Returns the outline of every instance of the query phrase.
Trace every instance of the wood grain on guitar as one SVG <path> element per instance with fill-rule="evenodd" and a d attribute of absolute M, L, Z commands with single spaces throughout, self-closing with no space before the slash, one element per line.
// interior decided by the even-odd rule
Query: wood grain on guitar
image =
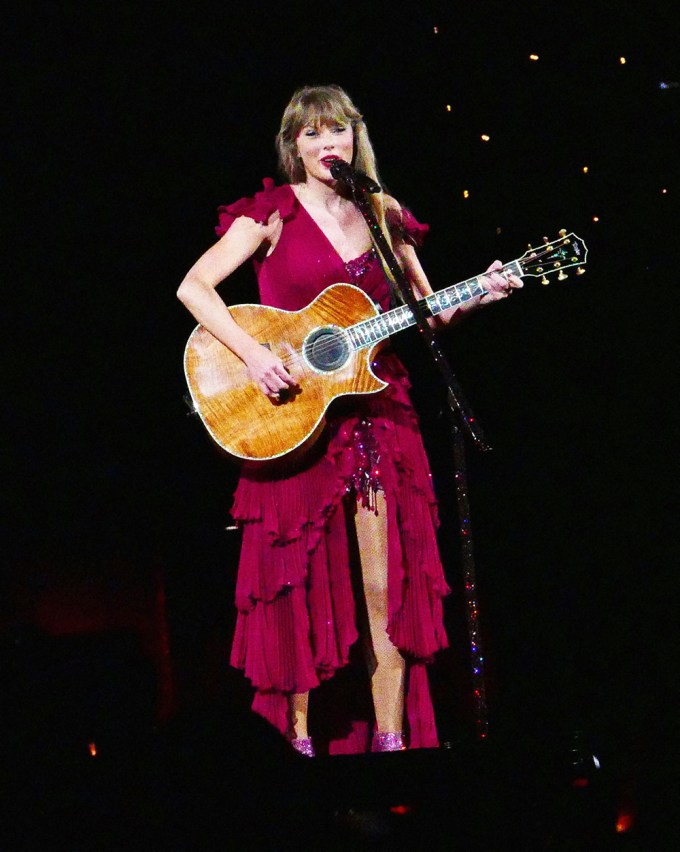
<path fill-rule="evenodd" d="M 262 461 L 276 458 L 311 442 L 322 425 L 325 411 L 334 398 L 348 394 L 374 393 L 386 386 L 373 374 L 366 351 L 348 349 L 344 364 L 329 370 L 315 367 L 305 352 L 305 343 L 321 328 L 344 329 L 377 314 L 377 310 L 367 295 L 353 285 L 339 284 L 326 289 L 306 308 L 295 313 L 257 305 L 240 305 L 229 308 L 236 322 L 246 331 L 280 357 L 299 386 L 283 400 L 271 400 L 250 380 L 242 361 L 199 325 L 190 336 L 185 352 L 185 372 L 195 407 L 212 437 L 226 451 L 237 458 Z M 325 348 L 323 340 L 316 343 L 317 350 Z"/>

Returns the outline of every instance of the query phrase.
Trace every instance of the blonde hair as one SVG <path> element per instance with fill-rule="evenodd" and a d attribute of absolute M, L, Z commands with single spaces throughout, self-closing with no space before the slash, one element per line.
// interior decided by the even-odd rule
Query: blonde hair
<path fill-rule="evenodd" d="M 275 138 L 281 172 L 291 184 L 305 182 L 306 173 L 298 152 L 296 140 L 301 130 L 306 126 L 319 127 L 337 124 L 348 124 L 353 128 L 354 150 L 352 165 L 380 184 L 374 152 L 363 117 L 346 92 L 338 85 L 307 86 L 297 90 L 284 111 L 279 132 Z M 383 193 L 371 195 L 371 203 L 382 231 L 387 234 L 388 242 L 392 242 L 385 221 L 386 208 Z"/>

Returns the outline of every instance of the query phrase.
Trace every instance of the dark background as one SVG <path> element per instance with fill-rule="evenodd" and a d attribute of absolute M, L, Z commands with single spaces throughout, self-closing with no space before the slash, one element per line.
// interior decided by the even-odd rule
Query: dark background
<path fill-rule="evenodd" d="M 677 435 L 674 392 L 679 167 L 678 23 L 667 4 L 437 3 L 306 4 L 304 11 L 265 3 L 17 4 L 2 42 L 8 69 L 3 97 L 10 115 L 1 183 L 6 204 L 3 315 L 8 322 L 3 380 L 9 438 L 3 442 L 8 560 L 2 580 L 2 623 L 9 636 L 33 626 L 53 637 L 122 629 L 137 633 L 162 682 L 163 712 L 207 702 L 228 683 L 234 703 L 248 703 L 248 687 L 226 668 L 238 534 L 225 531 L 236 469 L 220 456 L 183 401 L 182 350 L 194 323 L 173 295 L 188 267 L 212 242 L 216 207 L 258 190 L 262 176 L 277 175 L 273 141 L 284 106 L 300 84 L 336 82 L 347 88 L 365 114 L 386 187 L 432 228 L 421 257 L 435 289 L 480 272 L 496 257 L 507 261 L 564 226 L 584 237 L 589 249 L 588 273 L 545 288 L 530 278 L 523 292 L 474 316 L 445 339 L 453 366 L 495 451 L 483 456 L 468 446 L 481 618 L 486 639 L 491 737 L 560 740 L 583 728 L 622 778 L 644 785 L 655 802 L 672 770 L 668 754 L 678 727 L 672 702 L 678 554 L 674 533 Z M 433 675 L 441 729 L 450 740 L 465 737 L 470 724 L 465 641 L 445 427 L 439 417 L 440 388 L 415 336 L 405 334 L 405 350 L 442 500 L 442 545 L 454 594 L 449 604 L 450 630 L 460 641 Z M 235 302 L 252 298 L 252 281 L 245 271 L 224 296 Z"/>

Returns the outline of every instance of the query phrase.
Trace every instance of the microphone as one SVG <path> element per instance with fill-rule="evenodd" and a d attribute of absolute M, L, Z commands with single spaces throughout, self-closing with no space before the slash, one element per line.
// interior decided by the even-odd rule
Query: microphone
<path fill-rule="evenodd" d="M 378 193 L 382 191 L 381 187 L 366 174 L 353 168 L 350 164 L 341 159 L 335 159 L 330 166 L 330 171 L 333 178 L 344 182 L 354 189 L 358 189 L 370 193 Z"/>

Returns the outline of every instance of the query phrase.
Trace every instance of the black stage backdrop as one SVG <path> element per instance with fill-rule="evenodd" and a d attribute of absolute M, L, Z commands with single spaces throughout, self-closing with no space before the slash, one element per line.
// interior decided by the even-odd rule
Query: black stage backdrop
<path fill-rule="evenodd" d="M 182 350 L 194 323 L 175 299 L 175 289 L 193 260 L 212 243 L 216 207 L 256 191 L 263 176 L 277 176 L 273 141 L 281 111 L 296 86 L 337 81 L 351 93 L 365 113 L 388 190 L 432 226 L 422 259 L 435 288 L 476 274 L 497 257 L 507 261 L 563 227 L 581 234 L 590 249 L 588 274 L 544 287 L 530 279 L 523 292 L 474 316 L 445 339 L 453 365 L 495 451 L 485 457 L 468 448 L 482 625 L 486 636 L 491 736 L 562 736 L 584 727 L 631 776 L 662 777 L 676 716 L 670 705 L 677 555 L 671 499 L 677 441 L 673 376 L 678 256 L 678 27 L 663 5 L 498 3 L 355 3 L 307 6 L 303 16 L 287 5 L 215 3 L 17 4 L 2 42 L 9 68 L 3 98 L 11 113 L 2 180 L 6 210 L 3 314 L 7 322 L 4 390 L 9 438 L 3 441 L 7 540 L 2 623 L 8 631 L 32 623 L 51 634 L 144 623 L 144 617 L 97 617 L 95 611 L 126 610 L 126 594 L 142 586 L 163 626 L 148 644 L 159 655 L 169 707 L 205 702 L 226 681 L 245 704 L 248 688 L 226 666 L 238 539 L 226 527 L 236 468 L 220 456 L 183 400 Z M 433 675 L 441 726 L 447 738 L 461 737 L 470 725 L 466 652 L 446 432 L 439 415 L 442 392 L 414 334 L 403 342 L 442 500 L 442 543 L 453 593 L 448 615 L 457 647 Z M 243 271 L 227 296 L 236 302 L 252 299 L 252 279 Z"/>

